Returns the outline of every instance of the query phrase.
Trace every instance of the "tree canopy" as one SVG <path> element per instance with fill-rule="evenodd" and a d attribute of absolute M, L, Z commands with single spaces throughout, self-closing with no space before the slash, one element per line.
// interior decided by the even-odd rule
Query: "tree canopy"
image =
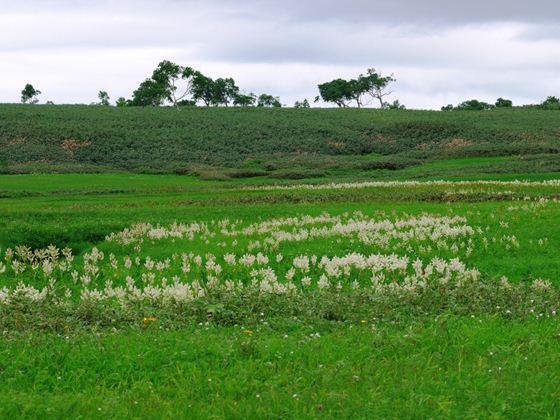
<path fill-rule="evenodd" d="M 21 102 L 25 104 L 36 104 L 38 101 L 38 96 L 41 95 L 41 91 L 36 89 L 30 84 L 26 84 L 24 88 L 21 92 Z"/>
<path fill-rule="evenodd" d="M 347 107 L 353 96 L 352 87 L 349 81 L 340 78 L 318 85 L 320 95 L 316 97 L 315 102 L 317 102 L 321 99 L 326 102 L 334 103 L 340 107 Z"/>
<path fill-rule="evenodd" d="M 145 80 L 133 93 L 133 98 L 130 105 L 137 106 L 160 106 L 167 102 L 179 109 L 179 103 L 191 94 L 192 86 L 196 71 L 191 68 L 178 65 L 167 60 L 163 60 L 153 72 L 151 78 Z"/>
<path fill-rule="evenodd" d="M 300 102 L 301 101 L 296 101 L 294 105 L 294 108 L 310 108 L 309 100 L 305 99 L 304 100 Z"/>
<path fill-rule="evenodd" d="M 109 106 L 110 104 L 110 98 L 107 92 L 105 91 L 99 91 L 98 96 L 99 101 L 100 99 L 99 105 L 105 106 Z"/>
<path fill-rule="evenodd" d="M 495 106 L 497 108 L 510 108 L 513 106 L 513 102 L 511 100 L 502 98 L 498 98 L 496 101 Z"/>
<path fill-rule="evenodd" d="M 548 98 L 541 103 L 540 108 L 547 110 L 560 110 L 560 98 L 553 96 L 549 96 Z"/>
<path fill-rule="evenodd" d="M 173 106 L 178 110 L 183 106 L 193 106 L 202 105 L 206 106 L 269 107 L 283 107 L 279 97 L 264 93 L 257 97 L 254 93 L 247 93 L 241 90 L 232 77 L 221 77 L 214 79 L 191 67 L 183 66 L 167 60 L 162 60 L 153 71 L 151 77 L 147 78 L 133 91 L 131 100 L 120 96 L 115 103 L 116 107 L 135 106 Z M 319 95 L 315 97 L 315 102 L 322 101 L 346 108 L 353 104 L 359 108 L 378 102 L 380 109 L 407 109 L 397 99 L 390 103 L 386 98 L 394 92 L 389 88 L 396 80 L 393 74 L 385 76 L 374 68 L 369 68 L 366 72 L 353 79 L 338 78 L 318 85 Z M 451 104 L 442 107 L 441 111 L 480 111 L 498 108 L 503 109 L 514 108 L 512 100 L 500 97 L 493 104 L 475 99 L 465 101 L 455 106 Z M 540 103 L 524 105 L 520 107 L 547 110 L 560 110 L 560 97 L 550 96 Z M 41 91 L 28 83 L 21 92 L 21 102 L 25 104 L 36 104 Z M 102 90 L 98 92 L 99 102 L 91 102 L 92 105 L 110 105 L 110 98 L 107 92 Z M 301 101 L 295 101 L 294 108 L 310 108 L 309 100 L 305 99 Z"/>
<path fill-rule="evenodd" d="M 252 93 L 248 94 L 245 94 L 239 93 L 235 96 L 234 101 L 234 105 L 237 106 L 254 106 L 257 100 L 257 99 L 256 95 Z"/>
<path fill-rule="evenodd" d="M 392 75 L 388 76 L 384 76 L 373 68 L 370 68 L 365 75 L 361 74 L 355 79 L 346 80 L 340 78 L 318 85 L 319 95 L 315 100 L 317 102 L 322 99 L 323 101 L 333 103 L 340 107 L 347 107 L 354 100 L 359 108 L 370 104 L 372 100 L 378 100 L 381 108 L 386 108 L 385 98 L 393 92 L 387 89 L 391 83 L 397 81 Z M 363 99 L 368 96 L 370 97 L 369 102 Z"/>
<path fill-rule="evenodd" d="M 280 107 L 282 106 L 279 97 L 275 97 L 271 95 L 267 94 L 262 94 L 258 97 L 257 106 L 258 107 Z"/>
<path fill-rule="evenodd" d="M 253 93 L 243 94 L 233 78 L 220 78 L 214 79 L 193 68 L 181 66 L 166 60 L 160 63 L 150 78 L 144 80 L 134 92 L 132 100 L 125 102 L 119 101 L 119 106 L 127 105 L 136 106 L 159 106 L 170 104 L 178 109 L 184 105 L 194 105 L 201 103 L 206 106 L 254 106 L 258 99 Z M 269 95 L 259 99 L 259 106 L 280 106 L 278 98 Z"/>

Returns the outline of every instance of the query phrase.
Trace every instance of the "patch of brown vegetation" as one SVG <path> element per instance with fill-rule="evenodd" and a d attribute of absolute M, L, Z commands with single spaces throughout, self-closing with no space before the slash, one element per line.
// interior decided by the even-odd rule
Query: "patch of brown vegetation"
<path fill-rule="evenodd" d="M 393 138 L 389 138 L 381 134 L 379 134 L 370 138 L 371 143 L 381 144 L 385 144 L 392 145 L 396 144 L 396 140 Z"/>
<path fill-rule="evenodd" d="M 454 149 L 463 148 L 472 145 L 472 142 L 468 140 L 460 138 L 456 138 L 443 145 L 444 149 Z"/>
<path fill-rule="evenodd" d="M 18 137 L 13 139 L 8 142 L 8 146 L 14 146 L 21 145 L 25 144 L 27 139 L 24 137 Z"/>
<path fill-rule="evenodd" d="M 346 147 L 346 145 L 344 142 L 338 141 L 327 141 L 327 145 L 336 151 L 344 151 Z"/>
<path fill-rule="evenodd" d="M 84 141 L 77 140 L 73 139 L 64 139 L 61 146 L 69 155 L 73 157 L 75 151 L 80 149 L 89 147 L 91 145 L 91 141 L 88 140 Z"/>

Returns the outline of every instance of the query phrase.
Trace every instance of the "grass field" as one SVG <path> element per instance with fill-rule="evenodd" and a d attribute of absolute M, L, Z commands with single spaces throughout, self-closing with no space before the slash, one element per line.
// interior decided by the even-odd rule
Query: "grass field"
<path fill-rule="evenodd" d="M 348 181 L 362 176 L 361 183 L 329 184 L 336 176 L 281 182 L 269 176 L 252 179 L 202 180 L 194 176 L 117 173 L 0 175 L 0 416 L 65 417 L 339 418 L 344 417 L 555 417 L 560 415 L 560 329 L 556 315 L 559 308 L 560 184 L 556 173 L 502 174 L 470 173 L 464 168 L 511 164 L 512 157 L 439 160 L 425 165 L 423 175 L 448 171 L 450 181 L 465 172 L 461 182 L 400 182 L 353 174 Z"/>

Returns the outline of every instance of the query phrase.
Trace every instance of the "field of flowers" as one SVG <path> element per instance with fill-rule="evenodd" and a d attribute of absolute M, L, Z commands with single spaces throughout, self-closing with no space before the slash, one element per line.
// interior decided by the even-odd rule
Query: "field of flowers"
<path fill-rule="evenodd" d="M 5 221 L 0 224 L 0 372 L 0 415 L 115 416 L 289 417 L 390 416 L 526 416 L 559 414 L 560 356 L 558 313 L 560 306 L 560 228 L 560 180 L 535 181 L 381 182 L 311 185 L 207 185 L 195 183 L 161 192 L 133 190 L 130 181 L 119 192 L 67 185 L 42 196 L 20 189 L 26 198 L 10 194 L 0 202 Z M 51 244 L 38 247 L 17 241 L 16 223 L 39 236 L 54 228 L 62 232 Z"/>

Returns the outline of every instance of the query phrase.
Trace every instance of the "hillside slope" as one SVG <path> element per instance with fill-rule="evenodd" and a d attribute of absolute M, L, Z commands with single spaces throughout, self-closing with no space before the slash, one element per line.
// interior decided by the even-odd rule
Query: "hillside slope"
<path fill-rule="evenodd" d="M 0 105 L 0 173 L 121 171 L 191 173 L 211 177 L 232 177 L 271 176 L 280 178 L 317 177 L 330 173 L 366 171 L 373 176 L 431 163 L 433 174 L 438 175 L 438 164 L 433 171 L 433 162 L 449 159 L 480 157 L 502 157 L 494 162 L 483 159 L 488 172 L 560 172 L 560 112 L 516 109 L 479 112 L 382 111 L 367 109 L 282 109 L 232 108 L 187 108 L 179 112 L 170 108 L 119 108 L 94 106 Z"/>

